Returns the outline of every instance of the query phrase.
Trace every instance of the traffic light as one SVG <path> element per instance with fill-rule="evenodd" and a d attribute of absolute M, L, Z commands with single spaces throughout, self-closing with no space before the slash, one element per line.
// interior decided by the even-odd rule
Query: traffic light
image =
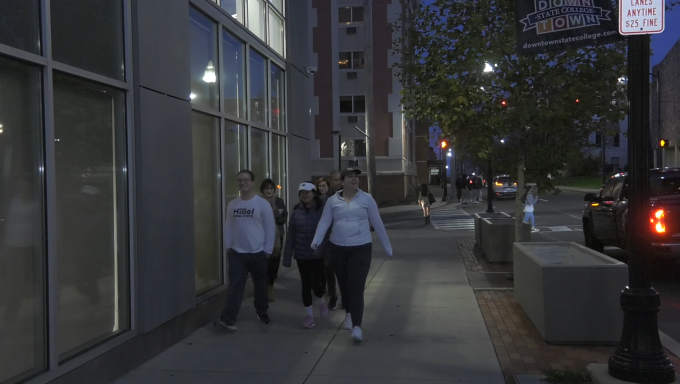
<path fill-rule="evenodd" d="M 581 101 L 577 98 L 575 101 L 575 103 L 579 103 Z"/>
<path fill-rule="evenodd" d="M 659 142 L 659 147 L 664 148 L 662 147 L 667 147 L 669 144 L 668 140 L 666 139 L 660 139 Z"/>
<path fill-rule="evenodd" d="M 504 107 L 508 106 L 507 105 L 507 104 L 506 100 L 502 100 L 501 102 L 501 106 Z"/>
<path fill-rule="evenodd" d="M 446 148 L 448 144 L 447 141 L 442 141 L 441 144 L 441 148 L 444 149 Z"/>

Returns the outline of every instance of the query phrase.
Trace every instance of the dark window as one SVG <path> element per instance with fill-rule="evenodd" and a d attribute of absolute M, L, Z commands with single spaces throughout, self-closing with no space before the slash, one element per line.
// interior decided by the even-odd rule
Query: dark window
<path fill-rule="evenodd" d="M 624 183 L 624 179 L 623 177 L 619 177 L 617 182 L 615 185 L 611 196 L 613 197 L 617 197 L 618 196 L 620 198 L 619 194 Z"/>
<path fill-rule="evenodd" d="M 351 113 L 353 112 L 352 105 L 352 96 L 341 96 L 340 99 L 340 113 Z"/>
<path fill-rule="evenodd" d="M 595 139 L 595 145 L 598 149 L 599 148 L 602 146 L 602 135 L 598 134 L 596 134 Z"/>
<path fill-rule="evenodd" d="M 614 187 L 619 180 L 618 178 L 611 178 L 605 185 L 603 189 L 600 194 L 600 196 L 604 199 L 611 199 L 613 195 L 613 193 Z"/>
<path fill-rule="evenodd" d="M 363 22 L 363 7 L 340 7 L 338 13 L 338 17 L 339 23 L 343 24 Z"/>
<path fill-rule="evenodd" d="M 358 140 L 354 140 L 354 156 L 366 156 L 366 147 L 365 140 L 363 139 L 356 139 Z"/>
<path fill-rule="evenodd" d="M 613 146 L 615 147 L 619 147 L 620 145 L 620 133 L 619 135 L 618 133 L 613 136 Z"/>
<path fill-rule="evenodd" d="M 363 7 L 352 7 L 352 22 L 363 22 Z"/>
<path fill-rule="evenodd" d="M 40 54 L 40 22 L 39 17 L 40 13 L 39 0 L 15 0 L 13 1 L 0 1 L 0 8 L 2 11 L 0 14 L 0 43 L 36 54 Z"/>
<path fill-rule="evenodd" d="M 353 52 L 352 68 L 355 69 L 363 69 L 364 67 L 364 52 Z"/>
<path fill-rule="evenodd" d="M 354 96 L 354 112 L 365 112 L 365 97 L 363 96 Z"/>
<path fill-rule="evenodd" d="M 650 175 L 650 196 L 658 196 L 675 195 L 680 194 L 680 173 L 659 173 Z"/>

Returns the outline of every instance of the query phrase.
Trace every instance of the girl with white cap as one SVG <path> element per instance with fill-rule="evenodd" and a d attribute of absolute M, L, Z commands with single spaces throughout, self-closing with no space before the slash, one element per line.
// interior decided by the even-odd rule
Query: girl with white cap
<path fill-rule="evenodd" d="M 315 324 L 315 319 L 313 315 L 313 302 L 319 306 L 320 317 L 325 318 L 329 315 L 329 309 L 323 297 L 325 285 L 324 258 L 324 250 L 322 246 L 313 251 L 311 246 L 317 226 L 322 216 L 324 204 L 317 192 L 314 185 L 310 182 L 302 182 L 299 187 L 299 193 L 300 203 L 295 205 L 291 214 L 283 256 L 283 267 L 290 267 L 293 256 L 297 263 L 302 285 L 302 299 L 305 307 L 306 317 L 302 324 L 303 328 L 312 328 Z"/>

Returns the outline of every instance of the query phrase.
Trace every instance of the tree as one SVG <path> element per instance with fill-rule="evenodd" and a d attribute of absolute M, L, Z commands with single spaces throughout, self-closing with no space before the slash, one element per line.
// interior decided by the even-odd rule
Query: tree
<path fill-rule="evenodd" d="M 525 174 L 543 190 L 553 190 L 549 174 L 556 175 L 564 169 L 565 163 L 575 147 L 585 143 L 589 134 L 603 124 L 624 119 L 625 110 L 611 100 L 622 98 L 625 88 L 620 86 L 618 79 L 626 73 L 625 42 L 530 56 L 519 56 L 516 51 L 514 2 L 510 0 L 435 0 L 431 5 L 420 4 L 413 6 L 410 22 L 403 35 L 409 44 L 401 45 L 402 39 L 395 40 L 395 51 L 405 59 L 395 64 L 402 84 L 409 84 L 402 89 L 402 103 L 407 114 L 412 117 L 438 122 L 446 135 L 455 137 L 459 146 L 483 159 L 492 156 L 514 164 L 519 188 L 523 188 Z M 522 206 L 519 192 L 516 199 L 517 237 L 521 227 Z M 502 138 L 506 143 L 501 146 L 494 144 Z"/>

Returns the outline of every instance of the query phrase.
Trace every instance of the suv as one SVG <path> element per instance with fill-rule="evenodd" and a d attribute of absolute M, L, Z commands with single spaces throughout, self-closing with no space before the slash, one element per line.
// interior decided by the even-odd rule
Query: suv
<path fill-rule="evenodd" d="M 494 194 L 496 198 L 507 197 L 515 198 L 517 193 L 517 184 L 513 178 L 507 175 L 502 175 L 494 177 L 493 182 L 493 188 Z"/>
<path fill-rule="evenodd" d="M 586 202 L 583 214 L 583 230 L 586 246 L 597 251 L 602 252 L 605 245 L 614 246 L 625 249 L 627 245 L 628 192 L 629 188 L 628 173 L 620 173 L 611 177 L 598 194 L 589 193 L 583 198 Z M 649 170 L 649 228 L 652 248 L 655 255 L 680 255 L 680 168 L 666 168 Z"/>

